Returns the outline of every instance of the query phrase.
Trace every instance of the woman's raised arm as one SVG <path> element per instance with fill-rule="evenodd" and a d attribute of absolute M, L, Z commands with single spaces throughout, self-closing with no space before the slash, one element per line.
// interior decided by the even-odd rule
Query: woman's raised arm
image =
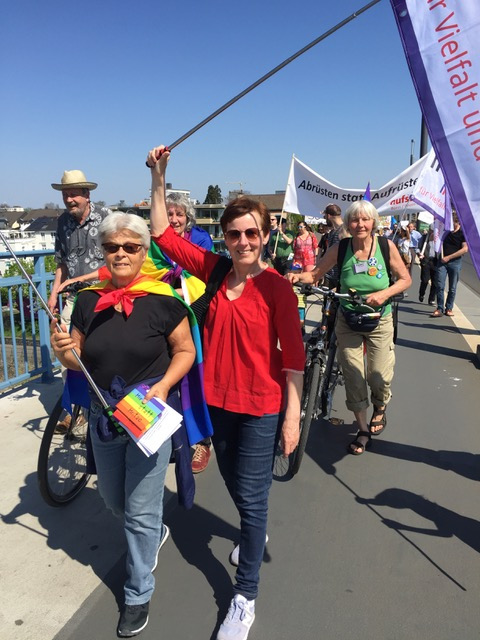
<path fill-rule="evenodd" d="M 169 224 L 165 199 L 165 178 L 166 168 L 170 155 L 163 145 L 151 149 L 147 156 L 147 164 L 151 169 L 152 180 L 151 193 L 151 208 L 150 219 L 151 235 L 155 237 L 159 236 L 168 228 Z"/>

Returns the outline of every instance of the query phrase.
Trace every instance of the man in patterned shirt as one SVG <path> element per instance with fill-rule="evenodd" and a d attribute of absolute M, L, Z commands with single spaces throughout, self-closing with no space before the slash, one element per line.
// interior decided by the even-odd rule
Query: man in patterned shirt
<path fill-rule="evenodd" d="M 102 248 L 97 244 L 98 230 L 99 225 L 111 211 L 106 208 L 101 208 L 90 202 L 90 191 L 98 187 L 97 183 L 87 181 L 83 172 L 78 170 L 64 171 L 61 183 L 54 183 L 50 185 L 56 190 L 61 191 L 66 209 L 59 218 L 57 228 L 55 243 L 55 258 L 57 267 L 48 303 L 49 309 L 53 312 L 58 308 L 58 291 L 60 286 L 65 280 L 74 278 L 96 270 L 104 264 Z M 74 295 L 69 295 L 64 301 L 62 319 L 68 327 L 70 323 L 70 317 L 73 304 Z M 81 286 L 89 286 L 85 283 Z"/>

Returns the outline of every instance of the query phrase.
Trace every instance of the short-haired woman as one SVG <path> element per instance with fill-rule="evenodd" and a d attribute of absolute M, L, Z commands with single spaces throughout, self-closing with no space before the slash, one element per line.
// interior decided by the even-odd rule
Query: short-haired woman
<path fill-rule="evenodd" d="M 214 430 L 212 437 L 219 469 L 240 516 L 240 549 L 231 554 L 231 563 L 238 563 L 234 593 L 228 613 L 218 632 L 217 640 L 246 639 L 254 619 L 259 576 L 266 540 L 268 501 L 276 443 L 279 435 L 286 457 L 296 448 L 299 436 L 300 399 L 305 359 L 295 296 L 288 282 L 263 262 L 262 255 L 269 238 L 270 216 L 264 204 L 242 196 L 230 203 L 222 214 L 221 223 L 227 248 L 232 258 L 232 266 L 211 302 L 205 320 L 204 341 L 205 391 Z M 151 231 L 161 250 L 206 283 L 220 257 L 195 246 L 176 235 L 169 226 L 164 194 L 166 166 L 169 156 L 162 146 L 149 151 L 147 162 L 152 169 Z"/>
<path fill-rule="evenodd" d="M 80 368 L 70 349 L 74 348 L 104 396 L 119 399 L 141 382 L 151 387 L 145 398 L 158 397 L 180 412 L 178 383 L 187 373 L 195 360 L 195 349 L 190 332 L 186 305 L 174 295 L 170 287 L 139 274 L 150 244 L 150 235 L 146 222 L 136 215 L 114 213 L 106 217 L 99 227 L 99 236 L 111 280 L 79 293 L 72 315 L 72 331 L 57 333 L 52 322 L 51 343 L 55 353 L 65 367 L 76 370 Z M 127 637 L 138 634 L 147 624 L 149 604 L 154 588 L 155 580 L 152 572 L 156 565 L 158 551 L 169 535 L 168 528 L 163 523 L 163 497 L 165 477 L 172 449 L 171 439 L 167 440 L 154 455 L 147 457 L 129 436 L 117 432 L 103 415 L 102 406 L 96 397 L 91 399 L 89 428 L 98 478 L 98 487 L 107 507 L 117 516 L 123 518 L 127 544 L 126 581 L 124 586 L 125 602 L 117 630 L 118 635 Z M 156 293 L 148 292 L 146 283 L 153 283 Z"/>
<path fill-rule="evenodd" d="M 345 313 L 355 308 L 342 298 L 337 318 L 336 331 L 338 346 L 338 355 L 345 379 L 346 405 L 354 413 L 359 429 L 355 439 L 348 445 L 348 452 L 360 456 L 370 445 L 372 435 L 379 435 L 386 427 L 386 408 L 391 396 L 391 386 L 395 362 L 393 338 L 393 325 L 390 298 L 411 286 L 411 278 L 394 244 L 388 239 L 390 270 L 396 282 L 390 284 L 385 261 L 375 234 L 379 224 L 378 212 L 370 202 L 363 200 L 352 204 L 346 211 L 344 225 L 351 236 L 339 275 L 340 293 L 353 289 L 366 298 L 366 304 L 382 312 L 378 326 L 370 332 L 352 329 L 346 322 Z M 312 272 L 288 275 L 289 281 L 311 283 L 323 275 L 337 263 L 339 243 L 329 248 Z M 370 388 L 373 411 L 371 421 L 367 422 L 367 409 L 369 405 L 368 388 Z M 366 348 L 367 372 L 364 363 L 364 344 Z"/>

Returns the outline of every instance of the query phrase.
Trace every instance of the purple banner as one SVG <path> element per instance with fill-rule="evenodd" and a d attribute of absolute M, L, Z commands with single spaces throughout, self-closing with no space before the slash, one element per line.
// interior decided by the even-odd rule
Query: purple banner
<path fill-rule="evenodd" d="M 392 6 L 412 78 L 434 150 L 441 167 L 447 187 L 461 223 L 477 273 L 480 277 L 480 33 L 480 12 L 477 0 L 391 0 Z"/>

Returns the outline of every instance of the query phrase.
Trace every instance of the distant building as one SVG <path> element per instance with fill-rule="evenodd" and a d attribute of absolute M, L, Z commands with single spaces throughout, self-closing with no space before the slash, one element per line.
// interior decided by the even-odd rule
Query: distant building
<path fill-rule="evenodd" d="M 61 212 L 60 210 L 51 210 L 39 209 L 20 214 L 12 212 L 2 213 L 0 217 L 0 225 L 2 228 L 2 233 L 6 238 L 15 254 L 25 251 L 48 250 L 53 250 L 55 245 L 55 236 L 57 225 L 57 219 Z M 3 274 L 6 268 L 14 261 L 13 258 L 4 258 L 0 260 L 0 270 Z M 7 251 L 7 250 L 0 241 L 0 252 Z"/>

